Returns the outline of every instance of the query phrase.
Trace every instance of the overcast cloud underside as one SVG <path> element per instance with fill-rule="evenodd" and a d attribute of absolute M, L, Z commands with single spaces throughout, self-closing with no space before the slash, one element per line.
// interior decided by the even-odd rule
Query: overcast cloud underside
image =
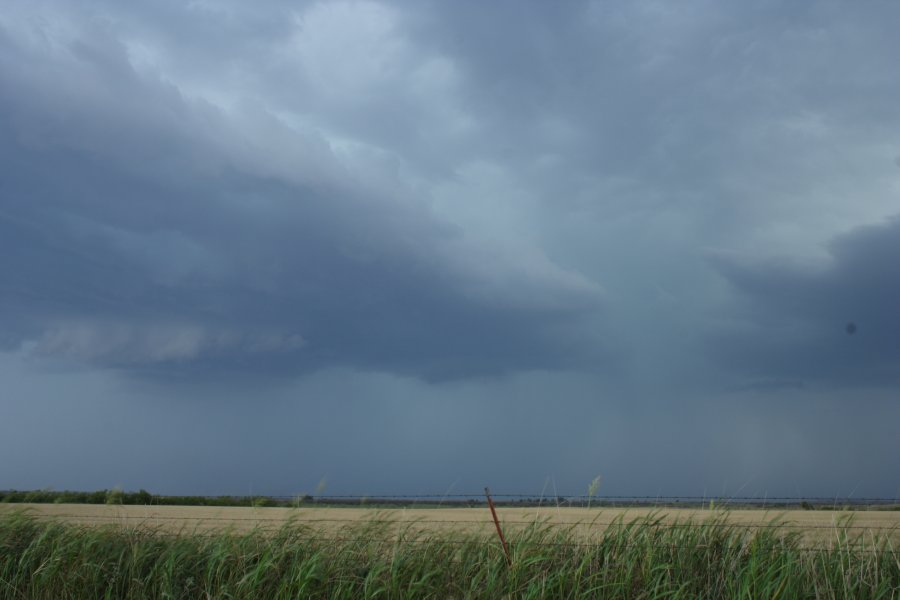
<path fill-rule="evenodd" d="M 257 409 L 285 415 L 292 388 L 302 403 L 360 411 L 352 421 L 362 428 L 386 406 L 419 414 L 419 421 L 384 423 L 368 444 L 387 444 L 377 458 L 420 482 L 426 464 L 402 457 L 410 443 L 430 445 L 436 485 L 494 443 L 466 419 L 489 405 L 534 413 L 514 418 L 505 443 L 524 448 L 536 434 L 560 443 L 559 460 L 534 467 L 574 483 L 620 468 L 622 489 L 638 486 L 624 466 L 595 468 L 589 460 L 599 446 L 567 440 L 595 417 L 621 423 L 606 434 L 623 439 L 677 411 L 704 416 L 682 424 L 685 435 L 720 424 L 746 441 L 685 486 L 776 471 L 769 486 L 785 486 L 795 475 L 776 466 L 749 423 L 820 403 L 834 411 L 818 429 L 786 424 L 778 445 L 805 466 L 863 398 L 874 420 L 899 418 L 900 352 L 900 51 L 900 5 L 847 3 L 589 2 L 153 2 L 8 0 L 0 10 L 0 350 L 11 418 L 0 434 L 12 441 L 60 385 L 90 412 L 114 397 L 140 411 L 167 410 L 144 396 L 188 398 L 202 406 L 227 405 L 235 424 Z M 866 455 L 900 451 L 892 435 L 870 438 L 838 462 L 850 477 Z M 367 478 L 348 458 L 310 467 L 304 478 L 339 472 L 350 488 Z M 886 458 L 866 467 L 872 490 L 893 494 L 900 481 Z M 12 483 L 53 480 L 21 465 L 5 475 Z M 452 439 L 433 441 L 443 422 L 473 443 L 464 453 Z M 184 487 L 205 459 L 159 484 Z M 242 413 L 221 385 L 253 395 Z M 231 474 L 202 482 L 203 489 L 229 487 Z M 548 417 L 534 391 L 562 410 Z M 397 433 L 404 427 L 433 432 L 424 438 Z M 100 466 L 87 480 L 110 486 Z M 711 434 L 700 446 L 713 449 L 722 440 Z M 534 474 L 515 471 L 510 486 Z M 266 439 L 262 423 L 248 439 Z M 689 451 L 673 461 L 686 470 Z M 277 488 L 275 467 L 264 485 Z M 311 411 L 330 423 L 327 408 Z M 212 429 L 200 439 L 221 441 Z"/>

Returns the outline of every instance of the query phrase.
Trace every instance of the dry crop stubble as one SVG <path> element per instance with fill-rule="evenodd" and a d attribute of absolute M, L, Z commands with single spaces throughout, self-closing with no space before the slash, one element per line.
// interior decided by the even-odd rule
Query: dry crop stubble
<path fill-rule="evenodd" d="M 149 527 L 170 532 L 212 531 L 227 529 L 243 533 L 255 529 L 275 531 L 288 522 L 311 528 L 327 536 L 361 523 L 383 523 L 393 531 L 413 525 L 424 531 L 440 533 L 490 534 L 494 528 L 487 508 L 408 508 L 312 507 L 292 508 L 87 505 L 79 504 L 21 504 L 0 506 L 0 512 L 23 507 L 36 517 L 58 519 L 69 523 L 89 525 L 118 525 L 130 528 Z M 577 508 L 552 506 L 540 508 L 501 507 L 497 509 L 505 531 L 523 530 L 536 524 L 566 531 L 574 540 L 594 540 L 612 525 L 637 521 L 654 522 L 656 527 L 691 527 L 713 518 L 724 520 L 727 524 L 754 532 L 765 528 L 799 533 L 803 545 L 813 547 L 837 543 L 837 532 L 846 532 L 856 537 L 887 538 L 900 547 L 900 511 L 763 510 L 759 509 L 722 510 L 635 507 L 623 508 Z"/>

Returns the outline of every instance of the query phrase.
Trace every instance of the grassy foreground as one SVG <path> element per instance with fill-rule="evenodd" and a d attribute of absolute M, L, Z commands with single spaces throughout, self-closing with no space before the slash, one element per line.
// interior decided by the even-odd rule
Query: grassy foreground
<path fill-rule="evenodd" d="M 199 532 L 174 534 L 145 528 L 80 526 L 42 519 L 19 512 L 0 516 L 0 598 L 582 598 L 900 598 L 900 553 L 886 540 L 854 538 L 847 529 L 835 528 L 832 548 L 803 548 L 799 535 L 774 527 L 753 532 L 727 523 L 723 515 L 690 526 L 667 527 L 652 518 L 617 523 L 597 533 L 590 543 L 566 530 L 538 524 L 509 536 L 514 565 L 509 568 L 496 539 L 407 528 L 399 535 L 383 522 L 355 525 L 328 535 L 293 522 L 274 533 Z"/>

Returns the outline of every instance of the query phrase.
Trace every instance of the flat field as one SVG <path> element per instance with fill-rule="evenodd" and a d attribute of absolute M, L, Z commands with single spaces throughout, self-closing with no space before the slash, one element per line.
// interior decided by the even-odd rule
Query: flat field
<path fill-rule="evenodd" d="M 337 536 L 366 524 L 376 523 L 395 532 L 484 534 L 493 535 L 495 531 L 488 508 L 398 508 L 382 509 L 351 507 L 252 508 L 244 507 L 117 506 L 73 504 L 0 504 L 0 513 L 23 509 L 37 518 L 48 518 L 78 525 L 116 525 L 131 529 L 144 528 L 173 533 L 186 533 L 231 530 L 237 532 L 276 530 L 289 522 L 308 527 L 326 536 Z M 874 510 L 841 511 L 819 510 L 766 510 L 760 509 L 718 510 L 671 508 L 568 508 L 542 507 L 518 508 L 502 507 L 497 509 L 504 531 L 512 532 L 524 529 L 536 523 L 564 531 L 578 539 L 586 541 L 600 538 L 606 529 L 617 522 L 648 521 L 658 522 L 661 527 L 681 527 L 718 518 L 732 525 L 753 530 L 776 528 L 779 533 L 796 532 L 800 534 L 804 545 L 829 546 L 838 541 L 837 534 L 841 531 L 864 542 L 886 537 L 900 545 L 900 511 Z"/>

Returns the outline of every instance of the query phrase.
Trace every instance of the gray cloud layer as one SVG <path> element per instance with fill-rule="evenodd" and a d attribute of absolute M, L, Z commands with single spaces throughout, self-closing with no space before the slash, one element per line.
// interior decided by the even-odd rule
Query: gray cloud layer
<path fill-rule="evenodd" d="M 93 38 L 77 36 L 57 49 L 42 41 L 7 39 L 3 66 L 4 166 L 3 226 L 6 313 L 20 328 L 18 340 L 33 340 L 41 353 L 62 353 L 97 364 L 136 365 L 151 362 L 225 361 L 229 367 L 300 372 L 333 364 L 412 372 L 424 376 L 455 376 L 548 365 L 569 366 L 596 352 L 570 337 L 579 317 L 599 309 L 600 287 L 579 274 L 557 267 L 536 248 L 524 255 L 492 239 L 467 239 L 463 231 L 437 217 L 410 186 L 379 173 L 370 177 L 352 161 L 343 161 L 321 136 L 297 132 L 264 108 L 253 105 L 228 114 L 204 102 L 187 99 L 170 84 L 134 72 L 122 43 L 104 32 Z"/>

